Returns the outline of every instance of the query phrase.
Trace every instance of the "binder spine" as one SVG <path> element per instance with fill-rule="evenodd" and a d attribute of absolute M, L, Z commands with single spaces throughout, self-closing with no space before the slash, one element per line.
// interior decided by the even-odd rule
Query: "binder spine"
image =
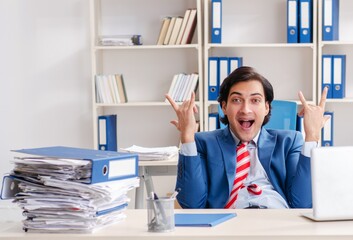
<path fill-rule="evenodd" d="M 211 25 L 212 23 L 211 30 L 211 43 L 221 43 L 222 41 L 222 0 L 212 0 L 212 3 L 211 7 L 212 13 L 211 11 L 212 18 Z"/>
<path fill-rule="evenodd" d="M 298 0 L 288 0 L 287 3 L 287 42 L 290 43 L 298 43 L 298 17 L 299 19 L 298 10 Z"/>
<path fill-rule="evenodd" d="M 328 41 L 339 40 L 339 0 L 323 0 L 322 11 L 323 12 L 322 17 L 322 40 L 324 41 Z"/>

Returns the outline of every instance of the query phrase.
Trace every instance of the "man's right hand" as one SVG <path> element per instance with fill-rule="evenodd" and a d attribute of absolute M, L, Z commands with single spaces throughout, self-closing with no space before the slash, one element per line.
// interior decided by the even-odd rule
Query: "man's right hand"
<path fill-rule="evenodd" d="M 176 126 L 176 127 L 180 132 L 181 139 L 181 143 L 185 143 L 194 142 L 194 135 L 197 129 L 197 125 L 194 114 L 198 112 L 197 108 L 195 104 L 195 94 L 196 93 L 192 92 L 190 100 L 186 100 L 180 105 L 179 105 L 167 94 L 165 95 L 167 100 L 168 100 L 171 105 L 176 113 L 178 119 L 176 120 L 172 120 L 171 123 Z"/>

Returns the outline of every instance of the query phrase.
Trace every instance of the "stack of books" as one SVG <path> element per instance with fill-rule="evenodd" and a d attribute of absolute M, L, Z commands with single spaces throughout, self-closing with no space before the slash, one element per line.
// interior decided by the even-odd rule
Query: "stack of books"
<path fill-rule="evenodd" d="M 157 42 L 157 45 L 170 45 L 191 44 L 192 40 L 196 27 L 197 21 L 197 9 L 187 9 L 184 15 L 184 17 L 180 16 L 166 17 L 163 19 L 162 24 Z"/>
<path fill-rule="evenodd" d="M 182 73 L 174 75 L 168 94 L 175 102 L 182 102 L 186 100 L 189 100 L 191 96 L 191 93 L 197 90 L 198 86 L 198 82 L 199 76 L 197 73 L 187 74 Z M 168 100 L 165 101 L 168 102 Z"/>
<path fill-rule="evenodd" d="M 96 75 L 95 79 L 96 91 L 96 95 L 97 103 L 113 104 L 120 103 L 125 103 L 128 101 L 126 91 L 123 75 L 121 74 L 109 74 L 107 75 Z"/>
<path fill-rule="evenodd" d="M 128 205 L 129 199 L 126 192 L 139 186 L 138 169 L 138 156 L 134 154 L 57 146 L 41 148 L 16 150 L 21 155 L 14 158 L 14 167 L 10 175 L 4 177 L 1 194 L 1 199 L 11 199 L 23 209 L 23 214 L 26 218 L 23 222 L 23 229 L 28 232 L 65 233 L 71 232 L 80 233 L 90 233 L 107 225 L 121 221 L 126 218 L 125 211 Z"/>

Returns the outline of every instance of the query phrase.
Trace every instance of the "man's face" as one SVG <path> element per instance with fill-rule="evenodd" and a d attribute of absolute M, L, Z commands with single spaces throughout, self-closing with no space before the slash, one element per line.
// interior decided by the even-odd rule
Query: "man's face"
<path fill-rule="evenodd" d="M 240 141 L 245 142 L 249 142 L 256 136 L 260 129 L 263 123 L 265 117 L 269 111 L 269 104 L 265 101 L 265 97 L 264 90 L 262 85 L 260 81 L 254 80 L 244 82 L 240 82 L 232 86 L 229 93 L 227 102 L 222 102 L 222 109 L 225 115 L 227 115 L 229 121 L 229 125 L 232 131 Z"/>

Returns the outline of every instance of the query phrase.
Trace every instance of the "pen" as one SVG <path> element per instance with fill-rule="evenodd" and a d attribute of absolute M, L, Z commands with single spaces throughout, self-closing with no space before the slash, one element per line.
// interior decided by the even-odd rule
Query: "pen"
<path fill-rule="evenodd" d="M 170 198 L 176 198 L 176 197 L 180 191 L 181 189 L 182 188 L 177 188 L 171 196 Z"/>

